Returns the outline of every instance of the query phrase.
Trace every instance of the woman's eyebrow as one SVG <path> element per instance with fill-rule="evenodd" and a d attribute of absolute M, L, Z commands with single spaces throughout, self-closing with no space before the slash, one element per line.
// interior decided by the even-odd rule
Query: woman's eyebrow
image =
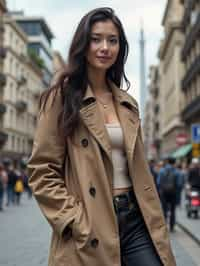
<path fill-rule="evenodd" d="M 96 35 L 94 36 L 101 36 L 105 34 L 97 33 L 91 33 L 92 36 Z M 118 35 L 114 34 L 111 34 L 107 36 L 112 37 L 118 38 Z"/>

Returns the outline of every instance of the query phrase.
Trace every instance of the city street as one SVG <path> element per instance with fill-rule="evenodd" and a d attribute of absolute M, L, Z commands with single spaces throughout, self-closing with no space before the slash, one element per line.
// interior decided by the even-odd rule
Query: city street
<path fill-rule="evenodd" d="M 28 200 L 24 194 L 21 206 L 5 208 L 4 212 L 0 214 L 0 266 L 47 266 L 48 251 L 50 239 L 50 229 L 46 221 L 41 214 L 34 199 Z M 171 237 L 174 254 L 175 254 L 178 266 L 200 266 L 200 247 L 180 229 L 177 227 L 175 232 Z"/>

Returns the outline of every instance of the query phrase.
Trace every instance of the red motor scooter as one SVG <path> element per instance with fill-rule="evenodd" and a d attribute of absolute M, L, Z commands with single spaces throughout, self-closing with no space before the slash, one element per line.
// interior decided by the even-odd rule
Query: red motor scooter
<path fill-rule="evenodd" d="M 198 188 L 189 188 L 186 193 L 186 209 L 187 217 L 190 218 L 194 215 L 195 218 L 197 219 L 199 217 L 200 205 L 200 189 Z"/>

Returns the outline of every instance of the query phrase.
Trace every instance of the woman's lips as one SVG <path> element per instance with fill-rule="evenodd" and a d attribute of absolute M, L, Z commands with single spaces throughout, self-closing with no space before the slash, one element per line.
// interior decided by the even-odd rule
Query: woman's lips
<path fill-rule="evenodd" d="M 111 60 L 111 57 L 100 56 L 102 57 L 97 57 L 97 59 L 103 62 Z"/>

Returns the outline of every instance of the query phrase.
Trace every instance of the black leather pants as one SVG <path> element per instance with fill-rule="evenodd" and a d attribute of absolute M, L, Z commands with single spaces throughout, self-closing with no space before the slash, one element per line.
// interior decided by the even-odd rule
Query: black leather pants
<path fill-rule="evenodd" d="M 145 225 L 143 218 L 141 214 L 135 198 L 133 191 L 124 193 L 114 197 L 113 201 L 118 221 L 119 231 L 120 236 L 121 258 L 121 266 L 162 266 L 160 259 L 154 247 L 151 239 Z"/>

